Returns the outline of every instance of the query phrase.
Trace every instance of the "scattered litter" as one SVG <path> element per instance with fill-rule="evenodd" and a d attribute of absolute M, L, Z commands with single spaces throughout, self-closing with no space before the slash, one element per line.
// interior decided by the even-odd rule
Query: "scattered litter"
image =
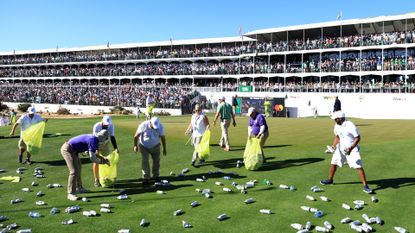
<path fill-rule="evenodd" d="M 329 202 L 330 200 L 328 197 L 324 196 L 320 196 L 320 198 L 322 201 Z"/>
<path fill-rule="evenodd" d="M 175 216 L 179 216 L 185 213 L 184 212 L 182 209 L 177 209 L 179 210 L 174 211 L 173 215 Z"/>
<path fill-rule="evenodd" d="M 73 213 L 78 212 L 81 208 L 80 206 L 76 205 L 75 206 L 71 206 L 66 208 L 65 211 L 67 213 Z"/>
<path fill-rule="evenodd" d="M 314 213 L 314 217 L 318 218 L 322 218 L 320 217 L 324 216 L 324 212 L 320 210 L 319 210 Z"/>
<path fill-rule="evenodd" d="M 313 201 L 317 201 L 316 200 L 313 196 L 307 195 L 306 194 L 306 199 Z"/>
<path fill-rule="evenodd" d="M 130 229 L 121 229 L 117 231 L 119 232 L 117 233 L 131 233 Z"/>
<path fill-rule="evenodd" d="M 300 224 L 298 223 L 294 223 L 290 225 L 291 227 L 297 230 L 302 230 L 303 228 L 304 227 Z"/>
<path fill-rule="evenodd" d="M 75 223 L 73 219 L 70 219 L 68 220 L 60 222 L 64 225 L 69 225 Z"/>
<path fill-rule="evenodd" d="M 28 188 L 22 188 L 22 191 L 25 192 L 30 192 L 32 191 Z"/>
<path fill-rule="evenodd" d="M 326 221 L 325 220 L 323 224 L 327 229 L 331 230 L 333 227 L 333 226 L 330 222 Z"/>
<path fill-rule="evenodd" d="M 233 191 L 229 188 L 225 187 L 224 186 L 223 191 L 229 193 Z"/>
<path fill-rule="evenodd" d="M 17 233 L 32 233 L 31 229 L 22 229 L 17 231 L 15 232 Z"/>
<path fill-rule="evenodd" d="M 317 232 L 330 232 L 328 231 L 330 230 L 325 227 L 320 226 L 316 226 L 315 229 Z"/>
<path fill-rule="evenodd" d="M 44 194 L 42 191 L 38 191 L 36 194 L 36 196 L 40 197 L 45 195 Z"/>
<path fill-rule="evenodd" d="M 92 217 L 97 216 L 97 215 L 96 211 L 92 210 L 88 211 L 83 211 L 83 215 L 87 217 Z"/>
<path fill-rule="evenodd" d="M 220 215 L 216 218 L 220 221 L 222 221 L 228 219 L 229 218 L 225 213 Z"/>
<path fill-rule="evenodd" d="M 146 227 L 149 225 L 149 221 L 148 223 L 147 220 L 144 218 L 142 218 L 140 222 L 140 226 L 142 227 Z"/>
<path fill-rule="evenodd" d="M 270 186 L 268 185 L 272 185 L 272 182 L 270 180 L 266 179 L 265 179 L 261 182 L 264 184 Z M 287 186 L 287 188 L 288 188 L 288 187 Z"/>
<path fill-rule="evenodd" d="M 19 198 L 9 201 L 12 203 L 10 204 L 16 204 L 22 202 L 23 202 L 23 200 Z"/>
<path fill-rule="evenodd" d="M 215 185 L 220 186 L 224 185 L 223 184 L 222 182 L 218 181 L 217 182 L 216 180 Z"/>
<path fill-rule="evenodd" d="M 182 221 L 182 226 L 185 228 L 192 228 L 192 225 L 189 223 L 183 220 Z"/>
<path fill-rule="evenodd" d="M 107 213 L 111 213 L 111 210 L 108 208 L 100 208 L 100 212 Z"/>
<path fill-rule="evenodd" d="M 250 204 L 255 202 L 256 201 L 252 198 L 249 198 L 245 200 L 244 203 L 246 204 Z"/>
<path fill-rule="evenodd" d="M 2 222 L 8 220 L 8 217 L 6 216 L 0 216 L 0 222 Z"/>
<path fill-rule="evenodd" d="M 196 207 L 200 205 L 197 201 L 193 201 L 191 204 L 192 207 Z"/>
<path fill-rule="evenodd" d="M 343 208 L 347 210 L 351 210 L 352 208 L 348 205 L 344 203 L 342 204 L 342 208 Z"/>
<path fill-rule="evenodd" d="M 35 204 L 39 206 L 42 206 L 47 204 L 43 201 L 36 201 L 36 203 Z"/>
<path fill-rule="evenodd" d="M 156 193 L 159 194 L 165 194 L 165 191 L 161 190 L 157 190 Z"/>
<path fill-rule="evenodd" d="M 81 201 L 82 200 L 84 202 L 89 202 L 88 198 L 86 197 L 82 197 Z"/>
<path fill-rule="evenodd" d="M 190 170 L 189 168 L 185 168 L 182 170 L 182 174 L 188 173 Z"/>
<path fill-rule="evenodd" d="M 223 176 L 224 180 L 231 180 L 231 177 L 229 176 L 224 176 L 224 178 Z"/>
<path fill-rule="evenodd" d="M 33 181 L 31 184 L 31 186 L 38 186 L 38 183 L 37 183 Z"/>
<path fill-rule="evenodd" d="M 361 206 L 365 205 L 365 202 L 363 200 L 356 200 L 352 202 L 356 205 L 363 205 Z"/>
<path fill-rule="evenodd" d="M 405 228 L 397 226 L 394 227 L 394 228 L 397 232 L 402 233 L 407 233 L 407 230 Z"/>
<path fill-rule="evenodd" d="M 346 224 L 352 222 L 353 220 L 351 218 L 347 217 L 345 218 L 344 218 L 340 221 L 342 224 Z"/>
<path fill-rule="evenodd" d="M 289 186 L 284 184 L 280 184 L 279 187 L 279 188 L 284 189 L 289 189 Z"/>
<path fill-rule="evenodd" d="M 128 195 L 127 194 L 124 194 L 117 196 L 118 201 L 119 200 L 123 200 L 128 199 Z"/>
<path fill-rule="evenodd" d="M 260 209 L 260 211 L 259 212 L 263 214 L 272 214 L 271 210 L 267 209 Z"/>
<path fill-rule="evenodd" d="M 29 217 L 34 218 L 39 218 L 43 216 L 38 212 L 33 212 L 31 210 L 28 214 Z"/>
<path fill-rule="evenodd" d="M 53 215 L 54 215 L 60 212 L 60 210 L 58 208 L 54 207 L 50 210 L 50 214 Z"/>
<path fill-rule="evenodd" d="M 377 197 L 376 196 L 372 196 L 371 199 L 372 202 L 377 203 L 378 201 Z"/>
<path fill-rule="evenodd" d="M 102 203 L 100 206 L 100 207 L 105 208 L 111 208 L 111 205 L 107 203 Z"/>

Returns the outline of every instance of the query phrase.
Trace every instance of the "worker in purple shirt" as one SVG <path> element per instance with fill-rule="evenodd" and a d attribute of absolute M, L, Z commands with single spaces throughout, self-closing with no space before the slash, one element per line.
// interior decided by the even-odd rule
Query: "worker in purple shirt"
<path fill-rule="evenodd" d="M 269 136 L 269 132 L 267 123 L 263 114 L 258 113 L 254 107 L 250 107 L 248 110 L 248 114 L 247 114 L 250 118 L 248 129 L 248 137 L 255 137 L 259 139 L 260 139 L 260 145 L 264 161 L 265 163 L 265 158 L 263 150 L 264 145 L 266 141 Z"/>
<path fill-rule="evenodd" d="M 105 143 L 109 138 L 109 133 L 105 128 L 95 135 L 89 134 L 80 135 L 72 138 L 69 141 L 65 142 L 61 148 L 61 153 L 66 163 L 69 170 L 68 184 L 67 189 L 67 199 L 72 201 L 76 201 L 79 197 L 75 194 L 81 193 L 85 193 L 89 190 L 84 189 L 82 185 L 81 176 L 81 170 L 82 168 L 81 161 L 78 154 L 83 152 L 88 151 L 91 161 L 98 164 L 105 164 L 110 165 L 110 161 L 100 156 L 98 150 L 99 145 Z"/>

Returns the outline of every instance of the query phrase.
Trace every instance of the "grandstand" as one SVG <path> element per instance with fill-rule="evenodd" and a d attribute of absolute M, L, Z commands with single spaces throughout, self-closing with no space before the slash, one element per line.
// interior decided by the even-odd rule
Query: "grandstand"
<path fill-rule="evenodd" d="M 32 102 L 52 104 L 88 105 L 136 107 L 143 103 L 146 91 L 156 92 L 160 108 L 179 108 L 186 96 L 190 96 L 193 91 L 198 91 L 207 97 L 211 106 L 217 97 L 224 95 L 229 97 L 237 93 L 240 97 L 276 98 L 283 102 L 293 117 L 311 116 L 316 108 L 319 115 L 329 115 L 334 97 L 339 96 L 348 115 L 365 118 L 415 118 L 415 110 L 405 109 L 415 102 L 415 13 L 401 15 L 347 20 L 256 30 L 239 37 L 215 38 L 94 46 L 77 48 L 61 48 L 31 51 L 0 52 L 0 84 L 1 88 L 0 101 L 9 102 Z"/>

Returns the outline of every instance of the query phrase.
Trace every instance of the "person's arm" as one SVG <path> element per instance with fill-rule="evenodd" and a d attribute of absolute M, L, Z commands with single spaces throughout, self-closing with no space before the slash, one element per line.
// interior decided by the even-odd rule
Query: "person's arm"
<path fill-rule="evenodd" d="M 138 151 L 138 138 L 140 137 L 141 133 L 137 132 L 136 133 L 134 137 L 134 152 L 137 153 Z"/>
<path fill-rule="evenodd" d="M 208 130 L 210 126 L 210 124 L 208 118 L 205 114 L 204 116 L 204 122 L 207 128 Z"/>
<path fill-rule="evenodd" d="M 186 135 L 190 134 L 192 127 L 192 123 L 190 122 L 185 132 L 185 136 Z"/>
<path fill-rule="evenodd" d="M 165 136 L 160 136 L 162 142 L 163 150 L 163 155 L 166 156 L 167 155 L 166 140 Z"/>
<path fill-rule="evenodd" d="M 248 138 L 250 138 L 252 133 L 252 127 L 250 126 L 248 126 Z"/>
<path fill-rule="evenodd" d="M 235 113 L 234 115 L 233 110 L 231 114 L 233 121 L 233 126 L 236 127 Z"/>
<path fill-rule="evenodd" d="M 332 147 L 333 149 L 337 149 L 336 148 L 340 140 L 339 136 L 337 135 L 336 135 L 333 140 Z"/>
<path fill-rule="evenodd" d="M 213 122 L 213 126 L 217 125 L 216 124 L 216 122 L 220 115 L 219 111 L 217 111 Z"/>
<path fill-rule="evenodd" d="M 357 146 L 360 141 L 360 135 L 356 137 L 354 137 L 354 139 L 353 143 L 351 147 L 345 149 L 346 156 L 347 155 L 349 155 L 352 150 Z"/>
<path fill-rule="evenodd" d="M 10 131 L 10 136 L 13 136 L 15 133 L 15 131 L 17 127 L 19 124 L 20 123 L 15 123 L 12 128 L 11 133 Z"/>
<path fill-rule="evenodd" d="M 95 162 L 93 163 L 102 164 L 108 164 L 106 165 L 110 166 L 110 161 L 106 159 L 99 155 L 98 151 L 89 151 L 89 154 L 91 161 Z"/>
<path fill-rule="evenodd" d="M 110 136 L 111 142 L 115 151 L 117 151 L 118 154 L 119 152 L 119 151 L 116 140 L 115 136 L 111 136 L 111 138 Z"/>

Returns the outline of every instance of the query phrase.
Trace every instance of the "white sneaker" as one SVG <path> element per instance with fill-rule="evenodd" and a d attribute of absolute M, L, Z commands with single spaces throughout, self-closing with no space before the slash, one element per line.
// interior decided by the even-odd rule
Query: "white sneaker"
<path fill-rule="evenodd" d="M 71 201 L 75 201 L 79 199 L 78 198 L 76 195 L 72 194 L 68 194 L 67 197 L 67 199 Z"/>

